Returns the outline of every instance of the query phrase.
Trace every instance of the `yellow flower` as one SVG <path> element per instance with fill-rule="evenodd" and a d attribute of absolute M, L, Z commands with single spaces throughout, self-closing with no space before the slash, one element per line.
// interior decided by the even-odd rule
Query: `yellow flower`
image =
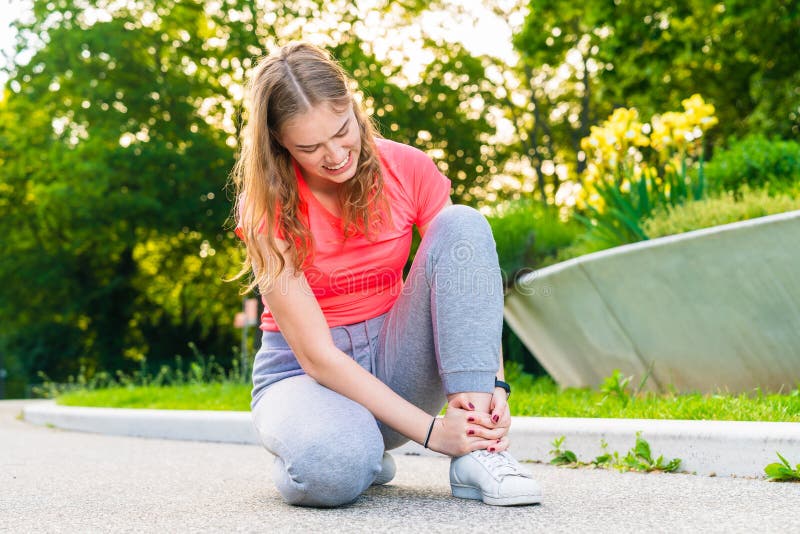
<path fill-rule="evenodd" d="M 718 123 L 713 105 L 706 103 L 698 93 L 682 101 L 683 111 L 669 111 L 652 117 L 650 123 L 642 123 L 636 108 L 616 108 L 607 120 L 596 126 L 591 126 L 589 136 L 582 139 L 580 145 L 586 156 L 587 165 L 583 175 L 584 188 L 578 197 L 578 205 L 591 205 L 602 211 L 603 202 L 593 185 L 600 181 L 617 182 L 621 174 L 625 179 L 618 185 L 625 190 L 631 186 L 626 180 L 632 178 L 638 180 L 642 178 L 660 187 L 664 183 L 657 169 L 661 169 L 668 174 L 679 173 L 685 160 L 694 156 L 702 150 L 702 145 L 699 141 L 707 130 Z M 652 151 L 641 152 L 642 147 L 651 147 Z"/>
<path fill-rule="evenodd" d="M 638 111 L 633 108 L 617 108 L 608 119 L 598 126 L 591 126 L 590 135 L 581 140 L 581 148 L 586 154 L 588 162 L 593 162 L 597 168 L 612 171 L 621 164 L 625 164 L 632 157 L 634 162 L 642 157 L 634 147 L 649 146 L 650 140 L 645 133 L 646 129 L 639 119 Z M 595 172 L 597 176 L 603 172 Z"/>
<path fill-rule="evenodd" d="M 683 106 L 689 123 L 700 128 L 704 131 L 718 124 L 718 119 L 714 116 L 715 110 L 714 106 L 705 102 L 700 94 L 694 94 L 689 98 L 682 101 Z"/>

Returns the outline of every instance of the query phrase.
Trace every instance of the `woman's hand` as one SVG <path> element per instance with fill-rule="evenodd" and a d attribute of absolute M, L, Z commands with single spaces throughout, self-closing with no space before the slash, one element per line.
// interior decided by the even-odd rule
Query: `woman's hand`
<path fill-rule="evenodd" d="M 511 423 L 510 411 L 507 403 L 508 395 L 505 389 L 496 386 L 490 404 L 490 417 L 495 429 L 503 429 L 503 436 L 494 448 L 495 451 L 499 452 L 508 448 L 510 444 L 508 437 L 508 433 Z"/>
<path fill-rule="evenodd" d="M 480 413 L 475 411 L 475 407 L 468 401 L 465 394 L 457 394 L 451 397 L 444 417 L 438 419 L 434 425 L 428 445 L 433 450 L 452 456 L 461 456 L 475 450 L 487 449 L 494 453 L 507 449 L 508 445 L 507 435 L 510 424 L 510 418 L 505 400 L 505 391 L 501 389 L 502 395 L 502 404 L 495 398 L 499 395 L 496 390 L 493 396 L 490 407 L 491 413 Z M 495 414 L 497 421 L 492 421 Z"/>

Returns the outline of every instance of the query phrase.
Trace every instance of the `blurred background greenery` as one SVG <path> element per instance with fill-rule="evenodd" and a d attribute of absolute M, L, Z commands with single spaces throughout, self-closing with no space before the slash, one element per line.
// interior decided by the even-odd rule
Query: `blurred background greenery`
<path fill-rule="evenodd" d="M 341 1 L 195 0 L 32 0 L 11 27 L 15 47 L 4 70 L 6 81 L 0 107 L 0 373 L 7 397 L 27 396 L 42 372 L 58 383 L 71 375 L 156 370 L 180 361 L 174 356 L 211 355 L 230 370 L 238 356 L 239 334 L 232 315 L 242 307 L 237 285 L 222 281 L 236 272 L 243 255 L 228 221 L 231 203 L 227 177 L 236 155 L 242 108 L 242 86 L 257 58 L 291 39 L 305 39 L 328 48 L 358 83 L 360 97 L 384 136 L 423 148 L 453 181 L 453 201 L 478 206 L 491 220 L 508 285 L 530 269 L 623 243 L 799 208 L 800 144 L 800 7 L 796 0 L 734 1 L 590 1 L 574 4 L 544 0 Z M 538 375 L 545 372 L 507 328 L 503 343 L 506 357 Z"/>

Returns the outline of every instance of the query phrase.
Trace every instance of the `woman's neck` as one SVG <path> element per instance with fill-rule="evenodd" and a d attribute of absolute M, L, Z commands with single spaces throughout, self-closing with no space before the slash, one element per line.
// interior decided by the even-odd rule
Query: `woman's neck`
<path fill-rule="evenodd" d="M 309 180 L 306 175 L 302 173 L 307 186 L 309 190 L 320 203 L 330 212 L 337 217 L 341 217 L 341 206 L 339 192 L 343 184 L 338 184 L 329 182 L 319 183 L 313 180 Z"/>

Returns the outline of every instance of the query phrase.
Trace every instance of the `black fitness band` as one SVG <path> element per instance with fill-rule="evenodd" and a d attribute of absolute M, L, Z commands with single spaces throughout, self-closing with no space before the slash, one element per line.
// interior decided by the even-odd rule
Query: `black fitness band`
<path fill-rule="evenodd" d="M 428 443 L 437 418 L 438 417 L 434 417 L 428 430 L 427 435 L 424 442 L 424 448 L 428 449 Z"/>
<path fill-rule="evenodd" d="M 505 390 L 507 394 L 507 398 L 510 397 L 511 393 L 511 388 L 509 384 L 497 378 L 495 380 L 495 385 L 496 389 L 497 387 L 501 388 Z"/>

